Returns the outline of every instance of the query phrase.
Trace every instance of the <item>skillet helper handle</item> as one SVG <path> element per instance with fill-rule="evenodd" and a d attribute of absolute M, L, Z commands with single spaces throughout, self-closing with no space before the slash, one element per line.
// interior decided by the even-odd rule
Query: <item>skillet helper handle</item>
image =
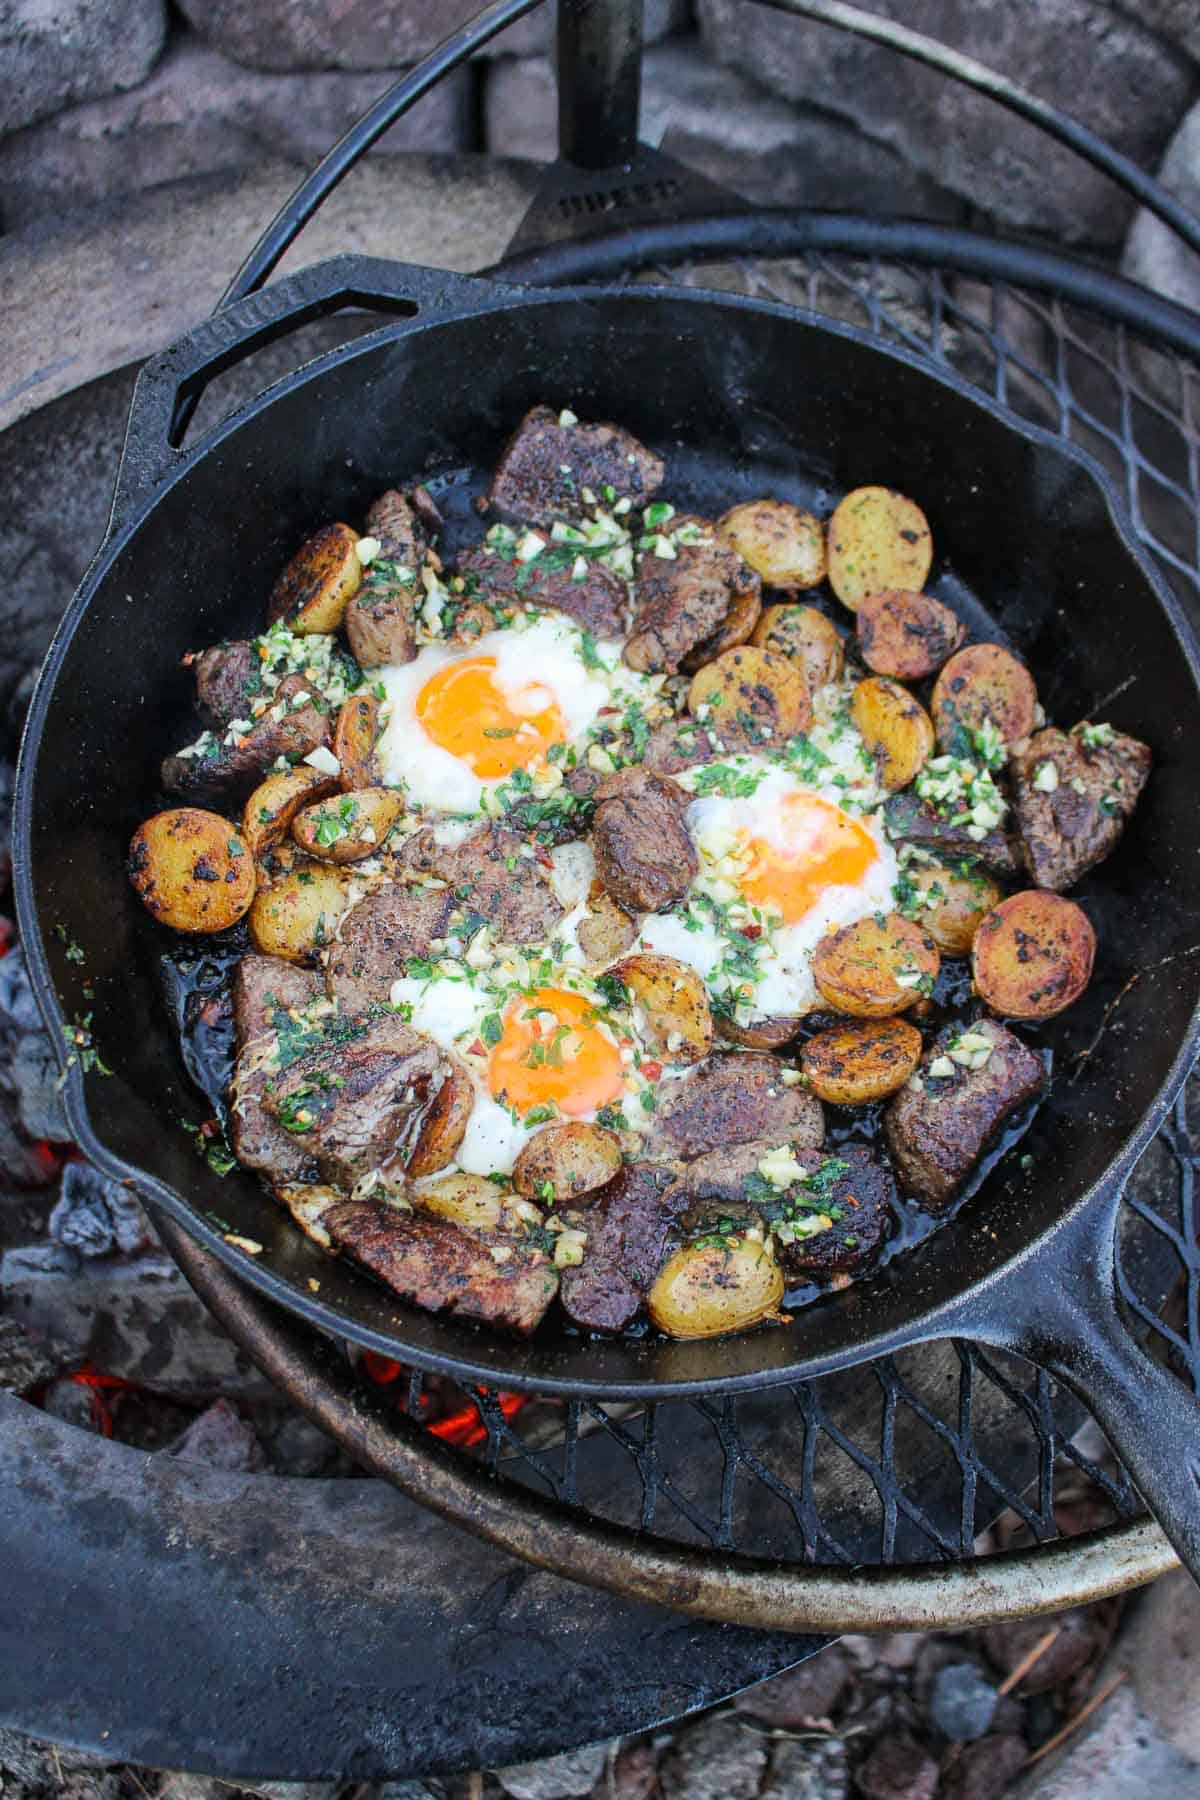
<path fill-rule="evenodd" d="M 497 284 L 417 265 L 345 255 L 309 267 L 225 307 L 145 364 L 135 385 L 109 525 L 109 535 L 122 528 L 142 502 L 170 477 L 184 457 L 180 446 L 188 418 L 208 383 L 217 375 L 300 326 L 349 306 L 376 311 L 392 319 L 409 319 L 476 303 L 482 294 L 495 293 Z"/>

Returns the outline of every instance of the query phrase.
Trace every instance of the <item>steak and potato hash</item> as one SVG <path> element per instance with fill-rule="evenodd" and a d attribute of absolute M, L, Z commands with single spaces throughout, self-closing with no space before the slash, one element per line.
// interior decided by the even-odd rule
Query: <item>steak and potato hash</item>
<path fill-rule="evenodd" d="M 249 931 L 232 992 L 238 1054 L 226 1114 L 233 1152 L 321 1246 L 351 1256 L 410 1302 L 524 1334 L 556 1315 L 583 1332 L 657 1331 L 697 1339 L 780 1319 L 789 1288 L 846 1284 L 879 1258 L 906 1204 L 944 1214 L 981 1160 L 1043 1092 L 1046 1063 L 1019 1031 L 1072 1005 L 1090 979 L 1096 940 L 1086 912 L 1062 892 L 1113 849 L 1149 775 L 1150 750 L 1103 722 L 1047 723 L 1031 672 L 1002 644 L 974 642 L 953 609 L 924 592 L 936 546 L 918 502 L 876 485 L 843 496 L 829 522 L 769 496 L 706 519 L 664 499 L 665 464 L 624 430 L 539 406 L 519 423 L 480 506 L 490 523 L 451 568 L 439 557 L 439 509 L 420 484 L 385 492 L 361 522 L 320 524 L 266 594 L 263 632 L 191 655 L 202 734 L 164 761 L 161 780 L 176 802 L 138 827 L 129 875 L 149 913 L 176 932 Z"/>

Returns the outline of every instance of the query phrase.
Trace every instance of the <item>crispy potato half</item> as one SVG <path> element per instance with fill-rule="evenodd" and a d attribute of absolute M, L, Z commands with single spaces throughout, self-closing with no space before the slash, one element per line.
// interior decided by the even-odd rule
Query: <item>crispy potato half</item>
<path fill-rule="evenodd" d="M 764 499 L 741 503 L 728 511 L 717 523 L 718 534 L 732 545 L 768 586 L 785 590 L 808 589 L 821 583 L 826 571 L 825 531 L 821 521 L 814 515 L 786 501 Z"/>
<path fill-rule="evenodd" d="M 546 1205 L 564 1205 L 607 1184 L 622 1166 L 622 1147 L 614 1133 L 591 1123 L 574 1121 L 550 1125 L 530 1138 L 517 1157 L 511 1174 L 517 1193 Z"/>
<path fill-rule="evenodd" d="M 302 850 L 311 857 L 339 865 L 349 864 L 378 853 L 403 810 L 403 795 L 396 789 L 368 788 L 338 795 L 307 807 L 297 813 L 292 822 L 292 835 Z"/>
<path fill-rule="evenodd" d="M 777 1315 L 785 1286 L 783 1273 L 763 1242 L 731 1237 L 716 1244 L 701 1239 L 676 1251 L 663 1266 L 651 1287 L 646 1301 L 652 1324 L 672 1337 L 684 1340 L 706 1338 L 742 1330 Z"/>
<path fill-rule="evenodd" d="M 863 660 L 874 673 L 906 681 L 919 680 L 937 671 L 959 647 L 965 636 L 965 626 L 949 608 L 926 594 L 889 590 L 865 596 L 856 613 L 856 632 Z"/>
<path fill-rule="evenodd" d="M 632 916 L 596 882 L 587 902 L 587 916 L 580 921 L 577 932 L 577 941 L 586 959 L 586 967 L 591 971 L 602 969 L 627 950 L 637 936 L 637 925 Z"/>
<path fill-rule="evenodd" d="M 474 1085 L 466 1067 L 453 1057 L 450 1070 L 422 1124 L 417 1140 L 405 1163 L 406 1174 L 413 1180 L 436 1173 L 449 1163 L 462 1140 L 474 1105 Z"/>
<path fill-rule="evenodd" d="M 336 779 L 312 767 L 301 765 L 269 775 L 251 794 L 243 810 L 242 835 L 255 858 L 259 859 L 278 846 L 289 832 L 294 819 L 301 808 L 334 792 L 337 786 Z"/>
<path fill-rule="evenodd" d="M 876 758 L 881 782 L 890 791 L 898 791 L 910 785 L 933 752 L 935 737 L 932 721 L 918 701 L 900 684 L 886 677 L 872 676 L 861 681 L 855 689 L 851 704 L 852 719 L 867 747 Z"/>
<path fill-rule="evenodd" d="M 256 895 L 249 914 L 250 934 L 257 950 L 301 965 L 312 964 L 331 941 L 347 902 L 347 879 L 328 863 L 301 862 Z"/>
<path fill-rule="evenodd" d="M 703 720 L 727 743 L 779 743 L 809 728 L 812 716 L 811 696 L 802 672 L 787 660 L 748 644 L 725 652 L 694 674 L 689 691 L 689 710 Z"/>
<path fill-rule="evenodd" d="M 828 526 L 828 575 L 835 595 L 853 612 L 867 596 L 887 590 L 922 591 L 932 565 L 932 539 L 926 516 L 913 501 L 892 490 L 878 486 L 867 486 L 848 493 L 835 509 Z"/>
<path fill-rule="evenodd" d="M 802 671 L 811 692 L 840 679 L 844 668 L 844 648 L 842 640 L 831 620 L 816 607 L 796 604 L 766 606 L 750 640 L 756 646 L 793 661 Z"/>
<path fill-rule="evenodd" d="M 1026 890 L 1008 897 L 986 915 L 976 934 L 973 951 L 973 973 L 976 990 L 988 1006 L 1002 1017 L 1035 1021 L 1057 1015 L 1076 1001 L 1090 982 L 1097 942 L 1092 924 L 1080 906 L 1060 895 L 1042 890 Z"/>
<path fill-rule="evenodd" d="M 837 1010 L 858 1017 L 885 1017 L 907 1009 L 929 993 L 941 967 L 937 948 L 921 928 L 895 912 L 880 916 L 870 915 L 826 936 L 817 944 L 812 965 L 814 980 L 825 1001 Z"/>
<path fill-rule="evenodd" d="M 740 588 L 735 590 L 724 618 L 716 631 L 682 659 L 681 669 L 690 674 L 727 650 L 748 643 L 761 614 L 761 588 L 756 580 L 753 585 Z"/>
<path fill-rule="evenodd" d="M 1005 745 L 1011 746 L 1029 737 L 1038 726 L 1038 698 L 1033 678 L 1025 665 L 999 644 L 976 644 L 959 651 L 943 666 L 933 690 L 932 709 L 939 747 L 955 755 L 971 755 L 975 735 L 991 724 Z"/>
<path fill-rule="evenodd" d="M 711 1049 L 713 1038 L 713 1020 L 704 981 L 694 968 L 669 956 L 643 952 L 622 959 L 609 972 L 624 984 L 641 1014 L 641 1035 L 656 1056 L 675 1064 L 689 1064 L 700 1061 Z"/>
<path fill-rule="evenodd" d="M 985 915 L 1002 900 L 1002 890 L 983 871 L 962 873 L 937 864 L 910 867 L 906 872 L 912 887 L 916 890 L 917 922 L 928 934 L 941 951 L 951 956 L 964 956 L 970 952 L 980 924 Z"/>
<path fill-rule="evenodd" d="M 924 1046 L 920 1031 L 903 1019 L 887 1016 L 832 1028 L 817 1034 L 804 1044 L 798 1061 L 810 1091 L 823 1101 L 844 1106 L 862 1105 L 885 1098 L 902 1087 L 917 1067 Z"/>
<path fill-rule="evenodd" d="M 181 808 L 158 813 L 142 823 L 132 837 L 127 865 L 131 883 L 150 914 L 161 923 L 182 932 L 220 932 L 237 922 L 249 909 L 255 896 L 256 880 L 254 860 L 244 839 L 225 817 L 201 809 Z"/>
<path fill-rule="evenodd" d="M 410 1190 L 408 1196 L 417 1209 L 445 1219 L 469 1231 L 491 1233 L 502 1228 L 504 1196 L 498 1186 L 485 1177 L 458 1172 L 441 1176 L 425 1185 Z"/>
<path fill-rule="evenodd" d="M 348 605 L 362 583 L 363 569 L 357 554 L 358 533 L 344 523 L 335 523 L 325 526 L 307 540 L 279 576 L 268 599 L 267 615 L 270 623 L 283 618 L 293 633 L 335 633 L 341 624 Z"/>
<path fill-rule="evenodd" d="M 375 695 L 360 694 L 348 698 L 339 710 L 333 738 L 333 753 L 340 765 L 339 782 L 345 791 L 372 788 L 379 784 L 374 754 L 380 730 L 379 721 L 381 703 Z"/>

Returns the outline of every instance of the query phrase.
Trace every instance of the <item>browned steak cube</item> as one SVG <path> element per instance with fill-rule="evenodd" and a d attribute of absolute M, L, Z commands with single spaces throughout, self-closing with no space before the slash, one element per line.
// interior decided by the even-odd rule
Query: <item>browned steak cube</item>
<path fill-rule="evenodd" d="M 459 918 L 449 917 L 448 930 L 463 924 L 469 932 L 471 915 L 490 926 L 497 941 L 515 944 L 541 943 L 548 938 L 561 919 L 564 911 L 546 872 L 517 834 L 490 824 L 453 847 L 438 845 L 432 828 L 424 828 L 404 845 L 400 858 L 401 865 L 450 883 L 450 896 Z"/>
<path fill-rule="evenodd" d="M 289 1011 L 300 1011 L 323 994 L 319 975 L 272 957 L 247 954 L 237 968 L 233 988 L 237 1056 L 228 1123 L 233 1151 L 242 1165 L 265 1174 L 276 1184 L 300 1180 L 315 1163 L 309 1148 L 281 1126 L 263 1104 L 263 1090 L 273 1071 L 261 1064 Z"/>
<path fill-rule="evenodd" d="M 558 1287 L 556 1271 L 545 1253 L 514 1240 L 492 1246 L 446 1221 L 419 1217 L 373 1201 L 348 1201 L 325 1210 L 320 1221 L 335 1242 L 403 1298 L 433 1312 L 443 1311 L 527 1336 L 537 1328 Z M 493 1256 L 494 1249 L 504 1252 L 502 1261 Z"/>
<path fill-rule="evenodd" d="M 585 837 L 590 829 L 594 814 L 594 796 L 602 777 L 584 765 L 568 772 L 559 790 L 545 798 L 525 797 L 509 805 L 504 815 L 506 828 L 531 838 L 540 846 L 553 846 Z"/>
<path fill-rule="evenodd" d="M 424 560 L 442 525 L 441 515 L 427 490 L 420 484 L 409 490 L 390 489 L 384 492 L 371 506 L 367 513 L 365 535 L 377 538 L 381 544 L 380 555 L 383 559 L 416 570 Z"/>
<path fill-rule="evenodd" d="M 1036 886 L 1062 893 L 1113 850 L 1150 774 L 1152 754 L 1147 744 L 1106 727 L 1083 723 L 1068 734 L 1050 727 L 1033 735 L 1025 751 L 1014 756 L 1011 765 L 1015 814 L 1030 874 Z"/>
<path fill-rule="evenodd" d="M 656 1156 L 688 1160 L 711 1152 L 761 1140 L 773 1147 L 786 1144 L 796 1149 L 820 1149 L 824 1141 L 824 1117 L 820 1102 L 802 1087 L 784 1083 L 785 1064 L 768 1052 L 730 1051 L 711 1055 L 690 1074 L 664 1085 L 647 1147 Z"/>
<path fill-rule="evenodd" d="M 424 960 L 434 954 L 434 944 L 445 944 L 449 918 L 458 903 L 449 889 L 421 889 L 392 884 L 358 902 L 342 920 L 327 959 L 328 992 L 345 1014 L 359 1014 L 374 1004 L 387 1005 L 392 983 L 404 974 L 409 960 Z"/>
<path fill-rule="evenodd" d="M 560 1290 L 563 1308 L 572 1322 L 588 1330 L 611 1332 L 623 1331 L 637 1319 L 645 1295 L 663 1264 L 680 1239 L 677 1220 L 688 1204 L 688 1193 L 676 1184 L 674 1169 L 631 1162 L 609 1183 L 596 1193 L 580 1220 L 588 1235 L 582 1264 L 563 1271 Z"/>
<path fill-rule="evenodd" d="M 388 490 L 373 503 L 367 514 L 365 535 L 379 539 L 380 553 L 367 569 L 360 590 L 350 602 L 345 618 L 347 637 L 354 656 L 363 668 L 411 662 L 417 654 L 416 617 L 426 598 L 419 574 L 430 555 L 431 541 L 441 526 L 440 514 L 424 487 L 418 486 L 408 491 Z"/>
<path fill-rule="evenodd" d="M 270 1112 L 316 1162 L 324 1180 L 347 1191 L 372 1170 L 382 1169 L 390 1176 L 403 1173 L 420 1150 L 423 1134 L 431 1120 L 441 1129 L 444 1110 L 437 1105 L 452 1068 L 441 1048 L 390 1013 L 365 1025 L 355 1036 L 323 1044 L 265 1083 L 263 1100 Z"/>
<path fill-rule="evenodd" d="M 994 830 L 978 841 L 972 839 L 964 825 L 942 817 L 910 789 L 888 797 L 884 810 L 886 832 L 892 841 L 909 843 L 918 848 L 933 850 L 941 857 L 951 860 L 962 858 L 1006 876 L 1017 875 L 1021 867 L 1018 843 L 1004 831 Z"/>
<path fill-rule="evenodd" d="M 262 689 L 262 663 L 255 643 L 246 640 L 226 642 L 211 647 L 198 656 L 193 666 L 198 710 L 209 728 L 223 731 L 233 719 L 247 716 L 252 702 Z"/>
<path fill-rule="evenodd" d="M 333 719 L 311 698 L 311 686 L 300 673 L 286 676 L 274 691 L 271 707 L 252 723 L 250 730 L 230 744 L 220 738 L 209 751 L 198 755 L 178 754 L 166 758 L 161 767 L 162 786 L 189 799 L 233 800 L 242 797 L 268 773 L 280 755 L 295 763 L 317 748 L 330 742 Z"/>
<path fill-rule="evenodd" d="M 518 606 L 523 604 L 558 610 L 598 637 L 612 638 L 624 635 L 627 606 L 626 586 L 615 573 L 594 560 L 587 560 L 579 577 L 574 572 L 576 553 L 570 546 L 551 545 L 533 560 L 520 564 L 483 545 L 459 559 L 457 573 L 467 581 L 467 592 L 491 604 Z"/>
<path fill-rule="evenodd" d="M 949 1201 L 1007 1119 L 1041 1091 L 1044 1081 L 1043 1063 L 1023 1042 L 999 1022 L 984 1017 L 968 1027 L 946 1026 L 927 1050 L 916 1074 L 889 1104 L 883 1117 L 886 1141 L 903 1187 L 936 1207 Z M 978 1068 L 954 1059 L 955 1054 L 982 1061 Z M 975 1040 L 982 1040 L 978 1050 L 970 1048 Z"/>
<path fill-rule="evenodd" d="M 627 767 L 606 778 L 597 790 L 593 834 L 597 876 L 606 891 L 625 909 L 635 913 L 660 910 L 686 894 L 699 865 L 683 816 L 689 797 L 672 781 L 640 767 Z"/>
<path fill-rule="evenodd" d="M 633 630 L 624 650 L 625 661 L 638 671 L 675 673 L 682 667 L 697 668 L 722 649 L 748 638 L 761 609 L 761 580 L 732 546 L 717 537 L 711 522 L 689 516 L 673 518 L 665 529 L 675 553 L 671 558 L 648 551 L 639 564 Z M 744 631 L 721 634 L 731 616 L 743 619 Z M 698 540 L 688 543 L 689 527 Z"/>
<path fill-rule="evenodd" d="M 645 768 L 664 775 L 674 775 L 688 768 L 714 760 L 720 755 L 712 735 L 699 722 L 688 717 L 663 722 L 652 730 L 646 746 L 643 762 Z"/>
<path fill-rule="evenodd" d="M 863 1146 L 848 1146 L 829 1151 L 795 1149 L 794 1158 L 810 1179 L 777 1190 L 759 1174 L 759 1164 L 780 1147 L 776 1141 L 760 1140 L 709 1152 L 688 1163 L 680 1179 L 691 1200 L 685 1222 L 689 1237 L 758 1221 L 776 1237 L 778 1259 L 788 1274 L 820 1278 L 861 1268 L 874 1258 L 892 1228 L 895 1183 L 882 1162 Z"/>
<path fill-rule="evenodd" d="M 627 497 L 639 506 L 656 493 L 665 474 L 665 463 L 622 427 L 605 423 L 562 425 L 552 409 L 539 404 L 527 412 L 503 450 L 487 496 L 488 508 L 504 518 L 537 526 L 548 526 L 556 519 L 571 520 L 586 517 L 598 503 L 606 506 Z M 594 497 L 586 500 L 584 489 Z"/>

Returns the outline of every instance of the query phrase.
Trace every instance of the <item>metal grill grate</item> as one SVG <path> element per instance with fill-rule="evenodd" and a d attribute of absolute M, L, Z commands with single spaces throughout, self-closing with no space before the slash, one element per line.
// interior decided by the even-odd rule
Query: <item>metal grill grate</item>
<path fill-rule="evenodd" d="M 1141 1500 L 1083 1408 L 1045 1374 L 1019 1359 L 958 1342 L 928 1344 L 823 1380 L 738 1398 L 661 1403 L 640 1409 L 575 1402 L 551 1415 L 536 1406 L 510 1420 L 490 1390 L 475 1397 L 486 1440 L 477 1452 L 502 1484 L 531 1489 L 563 1505 L 682 1544 L 794 1562 L 857 1565 L 969 1558 L 1000 1546 L 1039 1545 L 1070 1532 L 1138 1515 Z M 633 278 L 739 291 L 821 313 L 950 367 L 1022 416 L 1082 446 L 1102 464 L 1124 496 L 1140 536 L 1195 619 L 1200 617 L 1200 437 L 1197 430 L 1198 372 L 1187 360 L 1094 313 L 1010 285 L 938 269 L 810 252 L 800 259 L 767 263 L 737 259 L 652 271 Z M 1188 1105 L 1200 1091 L 1194 1081 L 1130 1181 L 1121 1219 L 1118 1280 L 1130 1317 L 1154 1352 L 1200 1390 L 1200 1259 L 1194 1201 L 1199 1153 Z M 590 1479 L 588 1441 L 597 1433 L 625 1454 L 629 1476 L 616 1502 Z"/>

